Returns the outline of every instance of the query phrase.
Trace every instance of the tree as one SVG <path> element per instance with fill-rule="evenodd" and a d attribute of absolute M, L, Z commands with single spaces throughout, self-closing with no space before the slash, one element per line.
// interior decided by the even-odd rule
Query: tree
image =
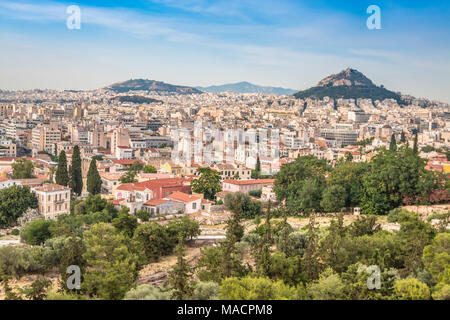
<path fill-rule="evenodd" d="M 58 165 L 56 173 L 55 180 L 56 184 L 58 184 L 64 186 L 68 186 L 69 181 L 69 177 L 67 169 L 67 162 L 66 155 L 64 150 L 62 150 L 58 158 Z"/>
<path fill-rule="evenodd" d="M 136 212 L 135 216 L 143 222 L 145 222 L 149 221 L 151 215 L 147 210 L 141 209 Z"/>
<path fill-rule="evenodd" d="M 51 280 L 44 278 L 40 278 L 36 280 L 35 280 L 31 285 L 22 290 L 22 292 L 25 296 L 26 297 L 31 300 L 44 300 L 47 295 L 47 290 L 51 285 L 52 284 Z"/>
<path fill-rule="evenodd" d="M 394 152 L 397 151 L 397 145 L 395 135 L 396 134 L 392 134 L 390 143 L 389 150 Z"/>
<path fill-rule="evenodd" d="M 272 237 L 270 219 L 271 221 L 271 203 L 269 199 L 269 201 L 266 216 L 266 221 L 264 226 L 265 228 L 265 234 L 261 241 L 259 253 L 255 258 L 256 265 L 258 274 L 261 276 L 269 276 L 271 269 L 271 252 L 270 248 L 272 244 Z"/>
<path fill-rule="evenodd" d="M 147 165 L 143 167 L 143 172 L 146 173 L 157 173 L 157 171 L 155 167 L 151 165 Z"/>
<path fill-rule="evenodd" d="M 398 243 L 401 244 L 402 251 L 401 255 L 404 265 L 404 274 L 408 275 L 411 274 L 417 274 L 417 271 L 423 269 L 423 261 L 422 257 L 424 248 L 431 243 L 436 234 L 435 229 L 429 224 L 420 219 L 419 215 L 407 211 L 399 212 L 397 219 L 400 224 L 400 229 L 396 235 Z"/>
<path fill-rule="evenodd" d="M 320 210 L 320 202 L 322 194 L 322 190 L 325 184 L 325 173 L 331 169 L 324 160 L 320 160 L 313 156 L 306 156 L 302 157 L 298 157 L 295 162 L 286 164 L 282 166 L 280 171 L 277 175 L 274 187 L 274 191 L 279 201 L 286 200 L 286 206 L 290 213 L 295 214 L 300 212 L 307 213 Z"/>
<path fill-rule="evenodd" d="M 342 300 L 344 297 L 344 293 L 345 285 L 341 279 L 339 275 L 330 268 L 328 268 L 323 272 L 321 273 L 319 279 L 310 284 L 308 288 L 308 292 L 310 293 L 313 300 Z"/>
<path fill-rule="evenodd" d="M 220 174 L 216 171 L 207 167 L 199 168 L 197 172 L 201 175 L 198 179 L 194 179 L 191 183 L 191 187 L 193 192 L 199 193 L 203 193 L 205 198 L 210 200 L 214 200 L 215 194 L 221 191 L 221 179 Z"/>
<path fill-rule="evenodd" d="M 261 175 L 261 164 L 259 156 L 257 156 L 257 160 L 256 163 L 255 168 L 256 169 L 252 170 L 251 175 L 253 179 L 258 179 Z"/>
<path fill-rule="evenodd" d="M 377 217 L 376 216 L 366 215 L 361 215 L 350 225 L 349 230 L 352 237 L 358 237 L 366 235 L 372 235 L 376 232 L 380 231 L 381 229 L 381 225 L 376 222 L 377 221 Z"/>
<path fill-rule="evenodd" d="M 237 212 L 243 216 L 243 217 L 248 219 L 252 219 L 259 215 L 260 215 L 262 206 L 260 201 L 252 201 L 249 195 L 239 192 L 235 193 L 230 193 L 225 196 L 224 202 L 227 209 L 233 212 Z"/>
<path fill-rule="evenodd" d="M 418 146 L 418 136 L 417 132 L 414 136 L 413 152 L 413 153 L 417 155 L 419 153 Z"/>
<path fill-rule="evenodd" d="M 76 195 L 80 196 L 83 188 L 82 170 L 81 165 L 81 160 L 80 151 L 78 145 L 75 145 L 74 149 L 73 150 L 72 163 L 70 169 L 70 186 L 72 190 Z"/>
<path fill-rule="evenodd" d="M 192 272 L 191 268 L 184 257 L 185 253 L 184 242 L 180 236 L 178 244 L 175 250 L 177 257 L 177 262 L 169 273 L 168 281 L 172 288 L 173 289 L 172 298 L 178 300 L 185 300 L 191 297 L 193 293 L 193 285 L 191 281 Z"/>
<path fill-rule="evenodd" d="M 401 137 L 400 141 L 401 143 L 405 143 L 406 141 L 406 137 L 404 131 L 401 132 Z"/>
<path fill-rule="evenodd" d="M 133 237 L 134 232 L 138 225 L 137 219 L 135 216 L 131 215 L 128 213 L 129 209 L 125 207 L 125 210 L 121 210 L 118 215 L 118 217 L 112 220 L 112 224 L 119 232 L 123 232 L 123 234 L 129 238 Z"/>
<path fill-rule="evenodd" d="M 168 289 L 164 290 L 164 288 L 159 288 L 152 285 L 142 284 L 132 289 L 125 294 L 124 300 L 171 300 L 172 290 Z"/>
<path fill-rule="evenodd" d="M 180 219 L 170 221 L 167 227 L 167 231 L 170 239 L 174 246 L 180 237 L 185 241 L 192 240 L 193 238 L 198 236 L 201 232 L 199 223 L 191 219 L 187 216 L 185 216 Z"/>
<path fill-rule="evenodd" d="M 319 275 L 321 268 L 321 264 L 319 258 L 319 246 L 318 242 L 319 238 L 318 232 L 318 228 L 316 225 L 315 218 L 316 217 L 312 216 L 309 221 L 307 237 L 307 244 L 305 250 L 304 256 L 302 258 L 302 266 L 306 273 L 309 279 L 316 279 Z"/>
<path fill-rule="evenodd" d="M 83 233 L 83 238 L 86 244 L 86 251 L 83 256 L 87 263 L 87 267 L 82 285 L 82 290 L 91 296 L 97 296 L 101 298 L 111 300 L 122 299 L 126 293 L 130 290 L 133 285 L 138 274 L 137 270 L 138 262 L 138 258 L 127 245 L 130 244 L 123 234 L 117 233 L 113 226 L 104 223 L 100 223 L 94 225 L 88 230 Z"/>
<path fill-rule="evenodd" d="M 219 285 L 216 283 L 211 281 L 207 282 L 205 282 L 199 281 L 201 282 L 196 282 L 195 285 L 194 291 L 191 298 L 194 300 L 218 300 L 219 289 Z"/>
<path fill-rule="evenodd" d="M 79 267 L 82 274 L 83 275 L 86 265 L 86 261 L 83 256 L 86 251 L 86 247 L 81 237 L 69 236 L 62 239 L 61 253 L 59 263 L 59 271 L 61 279 L 61 287 L 67 291 L 69 291 L 67 285 L 67 281 L 70 275 L 67 272 L 67 268 L 72 265 L 75 265 Z"/>
<path fill-rule="evenodd" d="M 232 277 L 224 280 L 220 287 L 219 299 L 224 300 L 292 300 L 297 298 L 297 290 L 283 283 L 281 280 L 277 281 L 273 281 L 267 278 L 257 278 L 247 277 L 240 279 Z"/>
<path fill-rule="evenodd" d="M 122 183 L 131 183 L 136 182 L 136 176 L 142 169 L 143 171 L 143 166 L 140 162 L 136 160 L 126 171 L 125 174 L 122 175 L 119 180 Z"/>
<path fill-rule="evenodd" d="M 446 269 L 450 269 L 450 233 L 439 233 L 433 240 L 431 244 L 425 247 L 423 251 L 423 261 L 425 266 L 430 272 L 433 278 L 437 282 L 443 282 Z"/>
<path fill-rule="evenodd" d="M 14 292 L 12 288 L 9 285 L 9 281 L 11 277 L 3 275 L 0 274 L 0 283 L 2 283 L 4 288 L 5 297 L 4 300 L 22 300 L 20 293 L 18 293 Z"/>
<path fill-rule="evenodd" d="M 345 162 L 351 162 L 353 161 L 353 157 L 352 153 L 347 151 L 345 154 Z"/>
<path fill-rule="evenodd" d="M 97 169 L 96 160 L 92 159 L 90 163 L 90 164 L 87 176 L 87 189 L 89 193 L 93 195 L 100 194 L 101 192 L 102 181 Z"/>
<path fill-rule="evenodd" d="M 39 219 L 40 220 L 35 220 L 27 223 L 21 232 L 21 239 L 25 241 L 27 244 L 34 245 L 39 245 L 45 242 L 46 240 L 51 238 L 52 236 L 50 229 L 55 222 L 51 220 Z"/>
<path fill-rule="evenodd" d="M 336 212 L 344 207 L 346 203 L 346 196 L 347 194 L 345 188 L 339 185 L 333 185 L 328 187 L 323 191 L 322 198 L 320 204 L 323 209 L 328 212 Z"/>
<path fill-rule="evenodd" d="M 145 255 L 145 258 L 151 262 L 154 262 L 158 260 L 160 256 L 172 252 L 173 247 L 171 247 L 171 243 L 169 235 L 165 227 L 155 222 L 144 224 L 139 225 L 136 229 L 133 238 L 135 244 L 136 242 L 136 248 Z"/>
<path fill-rule="evenodd" d="M 395 294 L 398 300 L 427 300 L 431 299 L 430 290 L 427 285 L 414 278 L 407 278 L 409 279 L 404 279 L 396 281 L 394 287 Z"/>
<path fill-rule="evenodd" d="M 437 175 L 425 169 L 426 160 L 421 158 L 409 148 L 405 147 L 401 147 L 395 152 L 383 149 L 374 157 L 370 163 L 369 168 L 362 178 L 363 190 L 361 198 L 361 208 L 363 213 L 370 214 L 384 214 L 391 210 L 405 203 L 418 201 L 422 198 L 426 198 L 430 193 L 438 187 Z"/>
<path fill-rule="evenodd" d="M 332 171 L 327 181 L 327 186 L 338 185 L 344 187 L 346 191 L 345 198 L 345 207 L 354 207 L 359 206 L 363 190 L 362 181 L 363 176 L 367 170 L 367 163 L 346 162 L 342 162 L 335 167 Z"/>
<path fill-rule="evenodd" d="M 13 175 L 14 179 L 27 179 L 34 178 L 34 166 L 32 161 L 22 158 L 17 160 L 12 164 L 13 171 Z"/>
<path fill-rule="evenodd" d="M 8 188 L 0 189 L 0 227 L 8 227 L 16 223 L 18 218 L 24 214 L 28 208 L 38 208 L 38 201 L 35 195 L 28 186 L 19 186 L 15 185 Z"/>

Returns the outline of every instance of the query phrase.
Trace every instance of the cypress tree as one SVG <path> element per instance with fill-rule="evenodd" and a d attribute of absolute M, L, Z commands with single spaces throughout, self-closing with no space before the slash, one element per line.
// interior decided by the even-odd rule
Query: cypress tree
<path fill-rule="evenodd" d="M 406 137 L 404 132 L 402 130 L 400 142 L 403 143 L 407 142 L 406 141 Z"/>
<path fill-rule="evenodd" d="M 76 195 L 80 196 L 82 191 L 83 185 L 82 175 L 80 151 L 78 145 L 76 145 L 73 150 L 72 163 L 70 170 L 70 186 L 72 190 Z"/>
<path fill-rule="evenodd" d="M 67 169 L 67 162 L 66 155 L 64 150 L 62 150 L 58 158 L 58 165 L 55 177 L 55 180 L 56 184 L 63 186 L 68 186 L 69 181 L 69 177 Z"/>
<path fill-rule="evenodd" d="M 414 154 L 418 154 L 418 136 L 416 132 L 414 139 L 414 141 L 413 150 Z"/>
<path fill-rule="evenodd" d="M 397 146 L 396 141 L 395 134 L 392 134 L 392 135 L 389 148 L 390 151 L 394 151 L 394 153 L 397 149 Z"/>
<path fill-rule="evenodd" d="M 87 176 L 87 191 L 93 195 L 100 194 L 101 192 L 101 188 L 102 182 L 100 176 L 98 172 L 95 158 L 91 160 L 90 165 Z"/>
<path fill-rule="evenodd" d="M 259 156 L 258 155 L 256 163 L 255 168 L 256 169 L 252 170 L 252 178 L 254 178 L 255 179 L 260 177 L 261 173 L 261 165 Z"/>
<path fill-rule="evenodd" d="M 272 242 L 271 226 L 270 222 L 271 218 L 271 201 L 269 200 L 267 211 L 265 227 L 265 234 L 262 240 L 261 245 L 260 251 L 259 255 L 256 260 L 258 272 L 261 276 L 269 276 L 271 268 L 271 254 L 270 249 Z"/>

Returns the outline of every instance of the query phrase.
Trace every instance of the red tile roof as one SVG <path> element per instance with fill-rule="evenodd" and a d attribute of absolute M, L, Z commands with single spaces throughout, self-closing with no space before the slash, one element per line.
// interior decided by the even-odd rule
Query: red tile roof
<path fill-rule="evenodd" d="M 149 189 L 153 189 L 162 187 L 177 186 L 182 186 L 186 181 L 185 179 L 181 178 L 164 178 L 166 179 L 162 179 L 150 180 L 141 182 L 121 184 L 116 190 L 128 191 L 137 190 L 144 191 L 142 190 Z"/>

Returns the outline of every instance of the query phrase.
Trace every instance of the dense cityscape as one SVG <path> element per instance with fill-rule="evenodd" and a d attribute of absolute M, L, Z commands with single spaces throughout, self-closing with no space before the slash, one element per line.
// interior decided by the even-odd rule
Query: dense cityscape
<path fill-rule="evenodd" d="M 450 300 L 450 108 L 448 92 L 448 44 L 440 40 L 448 36 L 448 5 L 438 0 L 431 4 L 407 7 L 424 21 L 422 26 L 412 25 L 389 0 L 368 7 L 352 1 L 338 5 L 329 0 L 311 3 L 282 0 L 277 6 L 266 1 L 152 1 L 129 4 L 81 3 L 68 6 L 60 1 L 32 3 L 0 0 L 0 39 L 2 43 L 0 86 L 0 300 L 171 300 L 166 315 L 193 318 L 236 315 L 281 316 L 281 306 L 268 300 L 443 300 Z M 249 303 L 227 304 L 237 300 L 253 300 Z"/>

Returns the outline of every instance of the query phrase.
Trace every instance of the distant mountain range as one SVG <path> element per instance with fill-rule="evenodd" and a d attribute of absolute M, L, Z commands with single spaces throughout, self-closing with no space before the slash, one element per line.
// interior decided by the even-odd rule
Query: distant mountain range
<path fill-rule="evenodd" d="M 163 92 L 181 94 L 198 94 L 202 92 L 192 87 L 168 84 L 160 81 L 151 80 L 143 79 L 132 79 L 122 82 L 117 83 L 105 88 L 110 89 L 118 93 L 123 93 L 133 91 L 146 91 Z"/>
<path fill-rule="evenodd" d="M 395 99 L 400 104 L 404 104 L 400 94 L 385 89 L 384 86 L 377 86 L 369 79 L 360 72 L 354 69 L 349 68 L 339 73 L 329 76 L 320 81 L 315 87 L 299 92 L 294 95 L 295 97 L 304 99 L 309 98 L 323 99 L 325 97 L 329 97 L 333 99 L 337 99 L 341 98 L 348 99 L 355 99 L 362 98 L 376 100 Z"/>
<path fill-rule="evenodd" d="M 291 95 L 298 91 L 296 90 L 283 88 L 279 87 L 261 86 L 252 84 L 248 82 L 239 82 L 239 83 L 219 85 L 214 86 L 202 87 L 197 86 L 195 88 L 201 91 L 214 93 L 221 92 L 246 93 L 258 93 L 280 95 Z"/>

